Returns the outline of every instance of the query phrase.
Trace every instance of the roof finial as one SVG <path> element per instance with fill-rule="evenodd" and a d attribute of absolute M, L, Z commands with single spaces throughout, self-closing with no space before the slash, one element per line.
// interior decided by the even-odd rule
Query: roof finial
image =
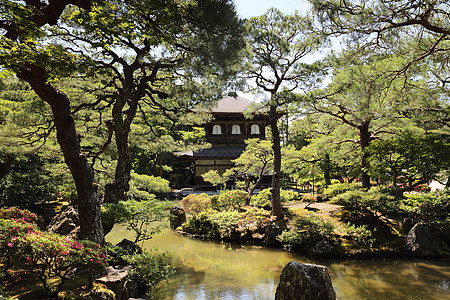
<path fill-rule="evenodd" d="M 234 91 L 230 91 L 232 92 L 228 92 L 228 96 L 235 98 L 239 97 L 238 96 L 236 92 Z"/>

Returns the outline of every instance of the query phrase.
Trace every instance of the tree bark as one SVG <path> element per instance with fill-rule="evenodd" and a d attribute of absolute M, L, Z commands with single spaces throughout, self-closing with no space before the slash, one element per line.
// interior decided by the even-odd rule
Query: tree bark
<path fill-rule="evenodd" d="M 70 101 L 66 95 L 47 82 L 47 73 L 45 69 L 37 66 L 29 65 L 21 69 L 21 71 L 17 76 L 29 83 L 32 88 L 41 99 L 50 105 L 53 114 L 57 135 L 57 140 L 62 150 L 65 162 L 69 168 L 76 186 L 78 198 L 78 209 L 80 221 L 80 238 L 90 240 L 104 245 L 104 234 L 101 220 L 100 203 L 100 198 L 98 188 L 93 170 L 89 164 L 85 155 L 81 150 L 80 143 L 76 130 L 73 116 L 70 107 Z"/>
<path fill-rule="evenodd" d="M 137 104 L 138 99 L 129 99 L 131 94 L 126 91 L 123 91 L 122 95 L 119 95 L 114 104 L 112 113 L 113 117 L 113 123 L 115 135 L 116 145 L 118 153 L 118 159 L 116 167 L 114 180 L 112 183 L 108 183 L 105 187 L 105 193 L 104 202 L 109 203 L 117 203 L 120 201 L 125 200 L 125 195 L 129 190 L 129 181 L 131 180 L 132 160 L 132 156 L 129 147 L 128 141 L 131 124 L 136 114 Z M 126 104 L 130 105 L 129 106 L 126 113 L 123 111 Z M 124 115 L 126 116 L 124 120 Z"/>
<path fill-rule="evenodd" d="M 331 169 L 330 162 L 330 156 L 327 152 L 327 154 L 325 154 L 324 163 L 324 169 L 323 167 L 324 174 L 325 186 L 327 186 L 331 185 L 331 181 L 330 170 Z"/>
<path fill-rule="evenodd" d="M 271 128 L 272 134 L 272 147 L 274 154 L 274 173 L 273 175 L 271 192 L 272 196 L 272 215 L 276 216 L 276 220 L 279 221 L 283 219 L 284 217 L 282 210 L 280 193 L 281 183 L 281 148 L 279 128 L 278 128 L 276 111 L 277 107 L 276 105 L 270 105 L 269 112 L 269 120 Z"/>
<path fill-rule="evenodd" d="M 363 188 L 370 188 L 370 177 L 367 172 L 366 169 L 368 166 L 367 157 L 368 159 L 368 155 L 369 154 L 365 153 L 365 149 L 370 143 L 370 138 L 369 125 L 368 123 L 364 123 L 358 127 L 359 131 L 361 150 L 361 180 Z"/>

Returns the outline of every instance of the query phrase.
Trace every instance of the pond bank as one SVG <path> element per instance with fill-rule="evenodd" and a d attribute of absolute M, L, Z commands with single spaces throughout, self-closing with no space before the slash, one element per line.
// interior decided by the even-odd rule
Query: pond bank
<path fill-rule="evenodd" d="M 169 282 L 162 297 L 164 299 L 273 299 L 283 266 L 291 261 L 321 264 L 328 267 L 338 299 L 358 300 L 363 299 L 425 299 L 438 300 L 450 297 L 450 263 L 445 261 L 400 258 L 394 259 L 363 259 L 351 260 L 311 259 L 279 249 L 269 249 L 262 246 L 199 240 L 181 236 L 172 230 L 167 229 L 151 240 L 144 243 L 144 247 L 148 249 L 156 247 L 166 251 L 171 251 L 175 253 L 174 264 L 178 273 Z M 111 233 L 107 236 L 107 240 L 112 243 L 117 243 L 124 238 L 132 239 L 132 234 L 128 232 L 121 226 L 116 225 Z"/>

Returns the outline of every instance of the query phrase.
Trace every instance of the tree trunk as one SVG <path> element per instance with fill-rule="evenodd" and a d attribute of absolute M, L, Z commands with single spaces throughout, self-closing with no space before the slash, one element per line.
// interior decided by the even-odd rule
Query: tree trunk
<path fill-rule="evenodd" d="M 368 123 L 364 123 L 358 127 L 359 131 L 361 150 L 361 178 L 362 186 L 367 189 L 370 188 L 370 178 L 366 170 L 368 166 L 367 157 L 368 159 L 368 155 L 369 154 L 365 153 L 365 149 L 370 143 L 370 138 L 369 125 Z"/>
<path fill-rule="evenodd" d="M 115 102 L 112 111 L 116 145 L 118 153 L 118 159 L 113 183 L 108 183 L 105 187 L 105 194 L 104 201 L 107 203 L 117 203 L 120 201 L 125 200 L 125 195 L 129 190 L 129 182 L 131 179 L 130 173 L 132 169 L 132 156 L 128 144 L 128 140 L 131 123 L 134 118 L 136 113 L 137 101 L 128 101 L 129 99 L 128 95 L 125 91 Z M 126 104 L 130 104 L 125 114 L 123 110 Z M 126 116 L 124 120 L 124 115 Z"/>
<path fill-rule="evenodd" d="M 331 185 L 331 181 L 330 170 L 331 169 L 330 164 L 330 157 L 328 153 L 326 155 L 325 153 L 324 166 L 324 170 L 323 168 L 324 174 L 325 186 L 327 186 Z"/>
<path fill-rule="evenodd" d="M 18 75 L 18 77 L 28 82 L 39 97 L 48 104 L 50 105 L 52 111 L 57 134 L 57 140 L 63 153 L 65 162 L 69 168 L 76 186 L 78 198 L 78 210 L 80 222 L 80 238 L 90 240 L 102 244 L 104 243 L 104 234 L 101 220 L 100 201 L 98 186 L 96 182 L 94 172 L 81 150 L 80 143 L 76 130 L 73 116 L 70 107 L 70 101 L 67 96 L 47 82 L 47 74 L 45 69 L 37 66 L 26 66 Z"/>
<path fill-rule="evenodd" d="M 276 113 L 277 105 L 270 105 L 269 114 L 269 120 L 271 128 L 272 134 L 272 147 L 274 154 L 274 172 L 273 176 L 271 193 L 272 195 L 272 215 L 276 216 L 276 220 L 279 221 L 284 218 L 281 205 L 280 189 L 281 183 L 281 150 L 280 135 L 278 127 Z"/>

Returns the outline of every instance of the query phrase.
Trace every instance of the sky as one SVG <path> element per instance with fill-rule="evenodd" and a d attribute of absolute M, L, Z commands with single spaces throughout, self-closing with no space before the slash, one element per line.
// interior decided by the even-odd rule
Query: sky
<path fill-rule="evenodd" d="M 238 15 L 244 18 L 248 18 L 261 15 L 265 13 L 269 8 L 275 7 L 282 11 L 283 13 L 288 14 L 292 13 L 296 10 L 302 13 L 309 9 L 310 5 L 307 0 L 244 0 L 234 0 Z"/>

